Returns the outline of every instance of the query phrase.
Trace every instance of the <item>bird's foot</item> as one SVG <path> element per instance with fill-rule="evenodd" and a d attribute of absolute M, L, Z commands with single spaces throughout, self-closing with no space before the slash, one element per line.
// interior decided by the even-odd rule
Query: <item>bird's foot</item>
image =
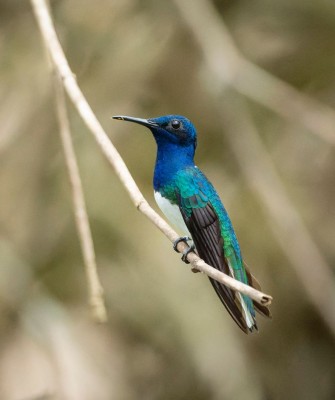
<path fill-rule="evenodd" d="M 193 239 L 189 238 L 191 237 L 185 236 L 181 236 L 183 237 L 180 237 L 173 242 L 173 249 L 177 252 L 179 252 L 177 248 L 177 245 L 181 242 L 185 242 L 183 243 L 188 244 L 187 242 Z"/>
<path fill-rule="evenodd" d="M 174 241 L 173 245 L 173 249 L 177 252 L 179 252 L 177 248 L 177 245 L 181 242 L 183 242 L 188 245 L 188 241 L 192 240 L 190 237 L 186 236 L 182 237 L 180 237 L 176 240 Z M 191 245 L 191 246 L 182 252 L 182 256 L 181 258 L 184 263 L 189 264 L 189 262 L 187 259 L 187 257 L 190 252 L 194 252 L 195 248 L 194 244 Z M 191 270 L 194 272 L 196 271 Z"/>
<path fill-rule="evenodd" d="M 181 260 L 187 264 L 191 263 L 187 260 L 187 257 L 190 252 L 194 252 L 195 248 L 194 244 L 192 244 L 189 248 L 183 251 L 182 254 Z"/>

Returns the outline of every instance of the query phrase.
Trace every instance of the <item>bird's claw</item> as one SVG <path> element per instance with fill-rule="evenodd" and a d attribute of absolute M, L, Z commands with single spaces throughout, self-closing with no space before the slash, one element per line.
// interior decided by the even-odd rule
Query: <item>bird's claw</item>
<path fill-rule="evenodd" d="M 187 258 L 187 257 L 189 253 L 194 251 L 195 249 L 195 247 L 193 243 L 191 246 L 183 251 L 182 254 L 181 260 L 187 264 L 189 264 L 190 263 Z"/>
<path fill-rule="evenodd" d="M 189 262 L 187 259 L 187 257 L 189 253 L 194 251 L 195 249 L 195 247 L 193 243 L 191 246 L 190 246 L 182 252 L 182 256 L 181 258 L 184 263 L 189 264 Z M 183 242 L 188 245 L 188 241 L 192 240 L 190 237 L 186 236 L 182 237 L 180 237 L 176 240 L 174 241 L 173 245 L 173 249 L 177 252 L 179 252 L 177 248 L 177 245 L 181 242 Z"/>
<path fill-rule="evenodd" d="M 185 244 L 189 244 L 187 243 L 189 240 L 193 240 L 189 237 L 187 236 L 184 236 L 180 237 L 173 242 L 173 249 L 177 252 L 179 253 L 178 249 L 177 248 L 177 247 L 180 242 L 184 242 Z"/>

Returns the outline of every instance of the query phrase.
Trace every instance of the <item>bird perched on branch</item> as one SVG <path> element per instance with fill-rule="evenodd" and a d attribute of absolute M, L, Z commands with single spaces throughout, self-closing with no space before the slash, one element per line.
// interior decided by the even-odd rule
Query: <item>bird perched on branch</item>
<path fill-rule="evenodd" d="M 135 118 L 126 116 L 114 116 L 115 119 L 133 122 L 144 126 L 150 129 L 157 144 L 157 154 L 153 181 L 155 198 L 158 205 L 169 220 L 187 236 L 179 238 L 174 244 L 174 250 L 180 241 L 189 241 L 191 236 L 197 252 L 204 261 L 213 267 L 234 278 L 259 290 L 260 286 L 243 261 L 238 241 L 229 217 L 215 189 L 206 177 L 194 163 L 194 156 L 197 143 L 197 136 L 195 127 L 187 118 L 177 115 L 169 115 L 150 119 Z M 246 333 L 257 330 L 255 310 L 267 317 L 271 316 L 268 308 L 253 301 L 246 295 L 233 291 L 215 280 L 209 278 L 218 296 L 237 325 Z M 192 245 L 183 255 L 183 261 L 187 262 L 187 254 L 195 249 Z"/>

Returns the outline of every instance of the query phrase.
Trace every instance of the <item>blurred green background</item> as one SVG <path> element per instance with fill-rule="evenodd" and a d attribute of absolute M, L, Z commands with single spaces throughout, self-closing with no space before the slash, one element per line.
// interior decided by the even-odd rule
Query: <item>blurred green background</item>
<path fill-rule="evenodd" d="M 109 320 L 106 325 L 97 325 L 91 319 L 87 303 L 87 288 L 80 249 L 73 216 L 70 190 L 58 131 L 52 82 L 40 35 L 28 1 L 0 0 L 0 400 L 62 399 L 136 399 L 323 400 L 335 398 L 335 356 L 334 335 L 301 283 L 301 279 L 273 232 L 271 218 L 246 175 L 239 151 L 232 147 L 230 136 L 239 137 L 238 121 L 242 118 L 241 102 L 276 168 L 292 204 L 301 216 L 328 265 L 333 280 L 335 255 L 334 244 L 335 159 L 332 143 L 249 99 L 245 99 L 227 85 L 220 100 L 214 96 L 202 52 L 175 2 L 147 0 L 59 0 L 50 2 L 57 30 L 71 67 L 83 92 L 150 203 L 154 204 L 151 184 L 156 148 L 151 135 L 142 127 L 110 120 L 116 114 L 146 117 L 175 113 L 187 116 L 196 124 L 198 132 L 197 163 L 216 186 L 232 218 L 246 260 L 260 281 L 265 292 L 273 294 L 272 321 L 259 320 L 260 333 L 248 336 L 240 332 L 222 306 L 205 277 L 191 273 L 171 249 L 171 245 L 144 216 L 138 213 L 71 104 L 69 110 L 74 143 L 81 172 L 100 274 L 105 291 Z M 240 51 L 246 58 L 310 96 L 331 107 L 335 107 L 335 3 L 329 0 L 225 1 L 215 0 L 216 15 L 226 23 Z M 304 249 L 291 248 L 289 228 L 286 240 L 287 251 L 304 253 Z M 244 154 L 253 149 L 245 142 Z M 268 191 L 272 194 L 272 181 L 268 180 Z M 198 2 L 189 2 L 190 11 Z"/>

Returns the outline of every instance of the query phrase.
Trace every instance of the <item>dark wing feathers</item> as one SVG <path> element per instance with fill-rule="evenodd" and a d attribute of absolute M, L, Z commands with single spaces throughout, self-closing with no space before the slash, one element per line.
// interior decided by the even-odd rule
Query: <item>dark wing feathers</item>
<path fill-rule="evenodd" d="M 199 255 L 205 262 L 224 273 L 230 275 L 229 268 L 225 260 L 223 246 L 223 239 L 221 234 L 219 218 L 209 201 L 205 206 L 199 207 L 196 196 L 189 197 L 187 202 L 183 198 L 183 203 L 184 207 L 180 206 L 182 202 L 179 195 L 179 206 L 187 227 L 191 235 Z M 237 300 L 234 292 L 225 286 L 214 280 L 209 278 L 211 283 L 220 299 L 229 313 L 238 325 L 245 333 L 249 332 L 248 328 L 244 319 L 240 304 Z M 185 207 L 186 203 L 191 205 L 191 212 Z"/>

